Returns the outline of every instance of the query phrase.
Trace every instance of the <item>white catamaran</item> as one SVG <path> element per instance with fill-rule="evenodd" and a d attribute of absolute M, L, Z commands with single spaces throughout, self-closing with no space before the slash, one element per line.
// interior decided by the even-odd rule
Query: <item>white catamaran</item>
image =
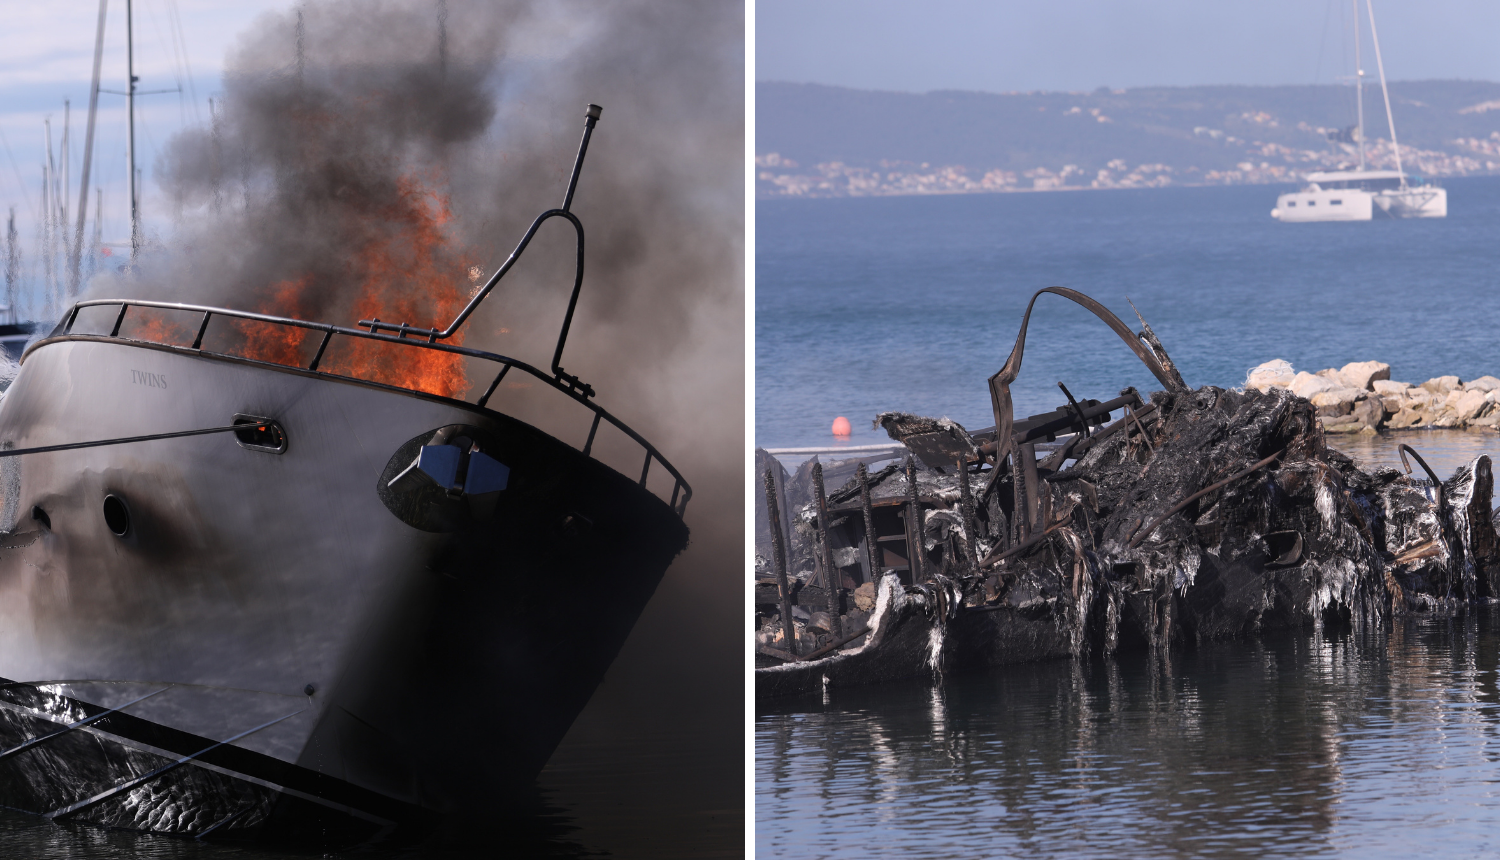
<path fill-rule="evenodd" d="M 1298 191 L 1280 195 L 1271 217 L 1287 222 L 1346 221 L 1370 221 L 1376 209 L 1391 217 L 1406 218 L 1441 218 L 1447 215 L 1447 189 L 1408 177 L 1402 169 L 1388 92 L 1370 0 L 1366 4 L 1395 161 L 1396 170 L 1371 170 L 1366 168 L 1362 90 L 1363 70 L 1359 63 L 1358 0 L 1352 0 L 1354 6 L 1357 125 L 1354 141 L 1359 159 L 1358 169 L 1316 172 L 1307 175 L 1308 186 Z"/>

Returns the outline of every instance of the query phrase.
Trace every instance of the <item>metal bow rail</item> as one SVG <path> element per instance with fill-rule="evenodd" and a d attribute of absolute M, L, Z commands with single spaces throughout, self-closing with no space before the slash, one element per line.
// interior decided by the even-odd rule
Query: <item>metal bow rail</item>
<path fill-rule="evenodd" d="M 581 453 L 590 457 L 601 421 L 608 422 L 641 446 L 646 451 L 638 484 L 644 488 L 654 459 L 674 478 L 674 484 L 669 503 L 679 517 L 684 515 L 692 490 L 679 471 L 652 445 L 637 432 L 596 403 L 567 379 L 555 376 L 519 360 L 490 352 L 450 344 L 383 334 L 367 330 L 216 307 L 164 302 L 104 299 L 77 302 L 47 339 L 62 337 L 111 339 L 132 342 L 159 343 L 122 337 L 119 332 L 131 307 L 202 314 L 196 335 L 190 347 L 160 344 L 170 349 L 255 362 L 277 367 L 293 367 L 333 378 L 359 379 L 318 370 L 319 365 L 334 335 L 395 344 L 406 348 L 431 350 L 495 362 L 502 366 L 493 380 L 473 405 L 483 408 L 510 371 L 515 369 L 535 377 L 593 412 L 593 421 Z M 317 331 L 324 335 L 308 365 L 286 365 L 204 350 L 202 344 L 211 319 L 217 316 Z M 73 328 L 81 311 L 91 307 L 119 307 L 108 335 L 74 334 Z M 414 389 L 402 388 L 432 396 L 440 396 Z M 471 401 L 445 398 L 467 404 Z M 383 385 L 373 380 L 358 380 Z"/>
<path fill-rule="evenodd" d="M 561 360 L 581 291 L 584 266 L 584 234 L 581 222 L 570 210 L 592 132 L 601 115 L 602 107 L 588 104 L 584 131 L 561 208 L 546 211 L 536 218 L 513 252 L 447 327 L 442 330 L 382 322 L 377 319 L 359 321 L 359 329 L 222 308 L 175 303 L 113 299 L 77 302 L 50 337 L 74 336 L 72 330 L 82 308 L 113 305 L 119 308 L 108 338 L 126 340 L 119 334 L 130 307 L 137 307 L 203 314 L 191 350 L 204 355 L 202 342 L 212 316 L 220 316 L 323 332 L 323 337 L 305 371 L 327 374 L 317 369 L 334 335 L 360 338 L 499 362 L 501 369 L 475 405 L 482 409 L 513 367 L 529 373 L 595 413 L 582 453 L 590 457 L 601 420 L 607 421 L 640 445 L 646 451 L 639 483 L 645 488 L 653 458 L 675 478 L 669 505 L 681 517 L 693 491 L 678 471 L 645 438 L 592 401 L 595 389 L 562 369 Z M 510 357 L 441 342 L 453 336 L 517 261 L 544 222 L 552 218 L 563 218 L 574 227 L 576 235 L 576 268 L 568 308 L 562 323 L 549 374 Z M 184 348 L 169 344 L 163 344 L 175 350 Z M 225 356 L 246 360 L 243 356 Z"/>

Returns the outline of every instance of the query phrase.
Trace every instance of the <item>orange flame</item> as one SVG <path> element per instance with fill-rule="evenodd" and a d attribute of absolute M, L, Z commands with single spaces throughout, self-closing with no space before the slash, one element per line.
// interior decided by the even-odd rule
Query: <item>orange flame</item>
<path fill-rule="evenodd" d="M 170 345 L 187 346 L 191 344 L 194 334 L 181 321 L 168 318 L 165 311 L 151 308 L 133 308 L 122 322 L 119 333 L 121 337 Z"/>
<path fill-rule="evenodd" d="M 442 329 L 455 317 L 468 298 L 459 284 L 470 261 L 451 247 L 443 228 L 452 218 L 448 199 L 410 176 L 400 181 L 396 200 L 375 212 L 381 238 L 371 240 L 346 262 L 346 270 L 358 286 L 347 312 L 352 319 L 335 321 L 348 326 L 359 319 L 373 319 Z M 450 397 L 462 397 L 469 387 L 462 355 L 350 337 L 337 337 L 331 342 L 318 370 Z M 247 357 L 288 365 L 306 366 L 322 336 L 317 331 L 248 321 L 235 322 L 244 340 L 243 354 Z M 316 283 L 307 275 L 275 284 L 260 313 L 301 318 Z M 447 342 L 462 344 L 462 332 Z"/>
<path fill-rule="evenodd" d="M 305 366 L 310 362 L 311 354 L 304 354 L 304 343 L 315 333 L 308 329 L 249 320 L 236 319 L 232 324 L 243 340 L 242 354 L 254 359 L 291 366 Z M 300 297 L 311 279 L 305 276 L 298 279 L 279 282 L 272 289 L 273 296 L 270 303 L 276 310 L 263 309 L 259 312 L 298 318 L 301 304 Z"/>
<path fill-rule="evenodd" d="M 372 233 L 380 233 L 345 263 L 345 269 L 358 288 L 350 304 L 333 312 L 347 314 L 344 319 L 316 320 L 318 291 L 323 288 L 339 299 L 339 284 L 319 284 L 314 276 L 306 274 L 273 284 L 258 313 L 314 321 L 331 321 L 348 326 L 363 318 L 443 328 L 458 314 L 468 297 L 459 280 L 471 266 L 464 255 L 453 250 L 442 228 L 452 219 L 448 198 L 423 186 L 417 179 L 407 178 L 398 183 L 397 200 L 375 212 Z M 319 364 L 319 370 L 449 397 L 462 398 L 470 387 L 461 355 L 344 335 L 333 339 Z M 308 367 L 323 334 L 316 330 L 236 318 L 229 326 L 206 333 L 204 348 L 287 366 Z M 197 332 L 183 320 L 167 318 L 164 311 L 137 308 L 124 320 L 121 336 L 180 346 L 190 346 Z M 462 331 L 447 342 L 462 345 Z"/>

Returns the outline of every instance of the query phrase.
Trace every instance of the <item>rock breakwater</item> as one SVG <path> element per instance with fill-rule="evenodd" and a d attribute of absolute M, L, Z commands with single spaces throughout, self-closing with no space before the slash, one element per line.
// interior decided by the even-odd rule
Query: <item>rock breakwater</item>
<path fill-rule="evenodd" d="M 1249 370 L 1243 387 L 1263 392 L 1282 387 L 1311 402 L 1326 433 L 1375 433 L 1382 429 L 1446 428 L 1493 432 L 1500 427 L 1500 379 L 1487 375 L 1465 382 L 1457 376 L 1441 376 L 1419 383 L 1392 381 L 1390 364 L 1376 361 L 1351 362 L 1338 369 L 1328 368 L 1313 373 L 1296 371 L 1290 363 L 1276 358 Z"/>

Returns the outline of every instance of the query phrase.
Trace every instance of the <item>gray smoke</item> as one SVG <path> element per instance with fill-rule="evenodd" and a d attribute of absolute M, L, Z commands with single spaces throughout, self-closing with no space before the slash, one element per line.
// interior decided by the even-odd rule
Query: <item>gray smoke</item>
<path fill-rule="evenodd" d="M 95 280 L 94 291 L 269 311 L 353 325 L 373 294 L 381 319 L 442 327 L 473 289 L 469 268 L 493 272 L 537 213 L 561 204 L 589 101 L 604 107 L 572 208 L 589 232 L 584 289 L 563 365 L 599 390 L 598 401 L 650 439 L 693 485 L 691 546 L 673 567 L 575 734 L 619 739 L 673 712 L 693 712 L 702 754 L 663 781 L 678 796 L 713 795 L 735 809 L 743 787 L 744 439 L 744 13 L 739 3 L 515 2 L 308 2 L 296 11 L 264 17 L 237 43 L 212 126 L 176 135 L 155 168 L 178 213 L 175 234 L 128 275 Z M 465 344 L 548 366 L 572 281 L 573 231 L 554 218 L 466 328 Z M 534 386 L 502 389 L 492 404 L 580 445 L 588 422 Z M 601 457 L 627 474 L 641 467 L 630 446 L 601 439 Z M 435 223 L 441 242 L 422 242 Z M 489 381 L 471 374 L 470 390 Z"/>

